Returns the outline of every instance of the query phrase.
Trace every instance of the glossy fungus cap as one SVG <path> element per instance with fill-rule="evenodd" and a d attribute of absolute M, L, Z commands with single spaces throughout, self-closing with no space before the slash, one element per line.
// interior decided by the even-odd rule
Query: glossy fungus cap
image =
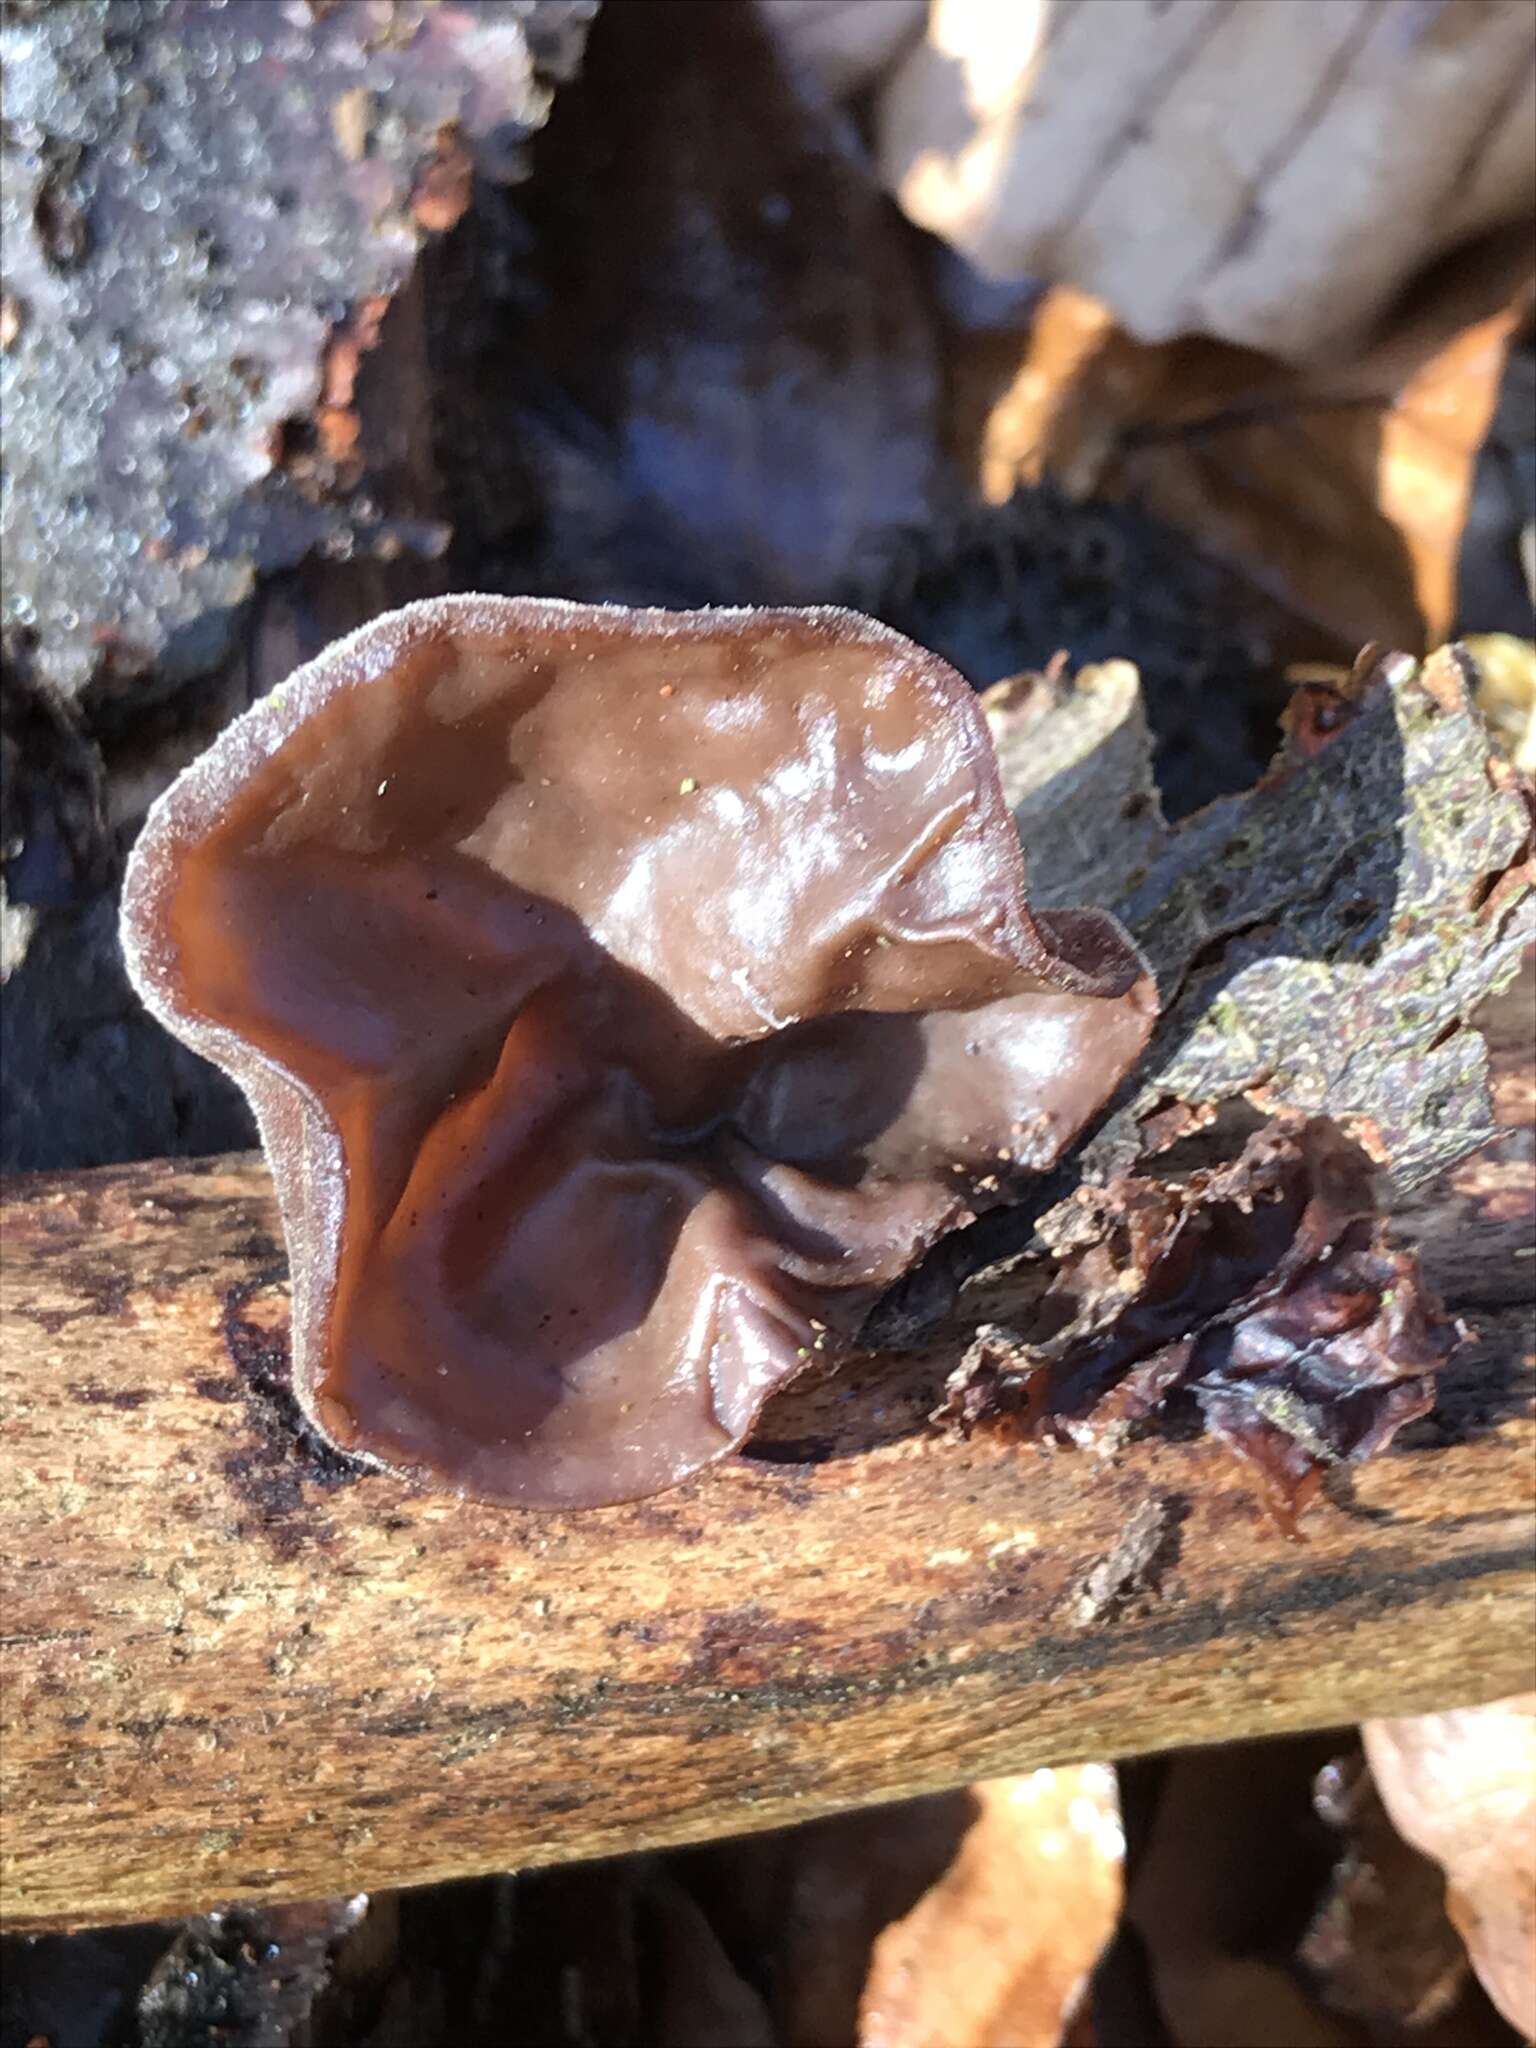
<path fill-rule="evenodd" d="M 123 935 L 135 983 L 170 1028 L 233 1074 L 253 1102 L 279 1193 L 293 1269 L 295 1391 L 329 1441 L 379 1464 L 486 1498 L 553 1507 L 611 1503 L 669 1487 L 740 1441 L 766 1397 L 841 1334 L 943 1233 L 1053 1163 L 1140 1053 L 1155 1013 L 1151 982 L 1119 926 L 1101 912 L 1030 913 L 1018 846 L 973 693 L 948 666 L 876 623 L 843 611 L 662 613 L 463 596 L 407 607 L 340 642 L 236 722 L 156 805 L 129 865 Z"/>

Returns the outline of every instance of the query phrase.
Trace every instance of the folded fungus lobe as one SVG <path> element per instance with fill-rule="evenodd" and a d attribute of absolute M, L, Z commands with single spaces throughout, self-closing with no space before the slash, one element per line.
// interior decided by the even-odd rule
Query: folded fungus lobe
<path fill-rule="evenodd" d="M 253 1101 L 282 1207 L 292 1266 L 295 1393 L 328 1440 L 372 1462 L 483 1498 L 552 1507 L 606 1504 L 667 1488 L 741 1441 L 763 1401 L 824 1346 L 854 1332 L 871 1302 L 938 1237 L 1053 1163 L 1141 1052 L 1156 1010 L 1150 977 L 1117 923 L 1102 912 L 1029 911 L 1021 858 L 979 710 L 959 675 L 881 625 L 842 611 L 667 613 L 464 596 L 407 607 L 337 644 L 241 718 L 160 800 L 135 850 L 124 894 L 124 946 L 140 992 L 172 1029 L 235 1076 Z"/>

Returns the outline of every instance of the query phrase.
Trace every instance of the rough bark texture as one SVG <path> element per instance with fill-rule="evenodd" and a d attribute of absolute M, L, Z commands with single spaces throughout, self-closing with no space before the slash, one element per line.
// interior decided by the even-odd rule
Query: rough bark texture
<path fill-rule="evenodd" d="M 11 332 L 0 370 L 8 417 L 4 625 L 34 634 L 37 680 L 67 700 L 110 682 L 103 666 L 134 676 L 140 706 L 216 669 L 239 641 L 242 610 L 258 579 L 320 547 L 332 558 L 440 551 L 416 504 L 398 526 L 360 486 L 364 461 L 389 451 L 365 445 L 353 403 L 358 369 L 424 241 L 467 210 L 472 176 L 517 176 L 520 147 L 547 115 L 554 80 L 575 69 L 592 0 L 440 10 L 414 0 L 217 10 L 176 0 L 129 0 L 127 5 L 8 11 L 4 221 Z"/>
<path fill-rule="evenodd" d="M 1115 1457 L 934 1438 L 923 1419 L 966 1337 L 952 1328 L 917 1356 L 878 1359 L 774 1403 L 744 1455 L 656 1502 L 576 1515 L 518 1515 L 359 1476 L 300 1441 L 285 1386 L 285 1275 L 266 1172 L 247 1158 L 17 1181 L 5 1209 L 6 1364 L 12 1437 L 0 1541 L 7 1560 L 5 1916 L 17 1928 L 143 1918 L 230 1900 L 318 1896 L 726 1834 L 1025 1766 L 1438 1708 L 1505 1695 L 1528 1681 L 1531 1530 L 1529 984 L 1499 1003 L 1495 1066 L 1501 1139 L 1418 1196 L 1403 1223 L 1474 1336 L 1444 1375 L 1437 1413 L 1314 1509 L 1291 1546 L 1219 1447 L 1149 1438 Z M 1116 1573 L 1115 1550 L 1140 1507 L 1157 1500 L 1170 1530 L 1153 1572 Z M 1084 1602 L 1084 1587 L 1113 1581 L 1116 1598 Z"/>
<path fill-rule="evenodd" d="M 1244 1096 L 1257 1108 L 1332 1115 L 1352 1125 L 1405 1192 L 1482 1144 L 1492 1133 L 1483 1042 L 1465 1022 L 1481 997 L 1508 984 L 1536 932 L 1531 793 L 1501 759 L 1475 706 L 1476 666 L 1453 644 L 1423 661 L 1366 649 L 1348 680 L 1299 689 L 1285 716 L 1286 742 L 1255 789 L 1211 804 L 1156 850 L 1155 831 L 1138 855 L 1148 870 L 1111 902 L 1156 973 L 1163 1013 L 1128 1107 L 1087 1150 L 1093 1168 L 1136 1154 L 1158 1112 L 1180 1104 L 1211 1107 Z M 1148 790 L 1135 750 L 1129 706 L 1115 748 L 1101 742 L 1087 763 L 1101 777 L 1118 771 L 1128 794 L 1117 821 L 1106 780 L 1094 792 L 1096 813 L 1140 836 L 1148 831 Z M 1103 684 L 1059 705 L 1055 718 L 1067 727 L 1095 719 Z M 1003 753 L 1005 795 L 1018 807 L 1017 779 Z"/>

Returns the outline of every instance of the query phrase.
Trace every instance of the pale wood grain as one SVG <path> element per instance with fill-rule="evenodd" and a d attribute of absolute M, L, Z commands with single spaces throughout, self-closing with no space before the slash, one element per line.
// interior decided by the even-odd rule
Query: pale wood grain
<path fill-rule="evenodd" d="M 1532 1654 L 1531 1135 L 1517 1127 L 1404 1218 L 1477 1336 L 1448 1372 L 1440 1413 L 1311 1512 L 1301 1546 L 1280 1538 L 1243 1471 L 1211 1444 L 1148 1440 L 1116 1457 L 939 1439 L 922 1420 L 963 1336 L 953 1332 L 924 1357 L 874 1361 L 775 1405 L 746 1455 L 651 1503 L 576 1515 L 530 1515 L 421 1494 L 379 1475 L 326 1480 L 276 1404 L 287 1312 L 277 1225 L 266 1172 L 256 1159 L 149 1165 L 13 1183 L 3 1211 L 7 1448 L 0 1525 L 5 1564 L 4 1916 L 16 1928 L 170 1915 L 219 1900 L 319 1896 L 716 1836 L 1026 1767 L 1484 1700 L 1528 1686 Z M 1159 1590 L 1082 1624 L 1080 1583 L 1150 1496 L 1166 1500 L 1174 1553 Z M 1505 1061 L 1505 1121 L 1528 1120 L 1530 1079 Z"/>

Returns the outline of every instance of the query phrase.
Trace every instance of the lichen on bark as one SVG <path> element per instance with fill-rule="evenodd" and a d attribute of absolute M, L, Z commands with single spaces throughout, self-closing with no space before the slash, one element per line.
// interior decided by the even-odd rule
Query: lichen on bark
<path fill-rule="evenodd" d="M 1330 1116 L 1344 1123 L 1406 1192 L 1493 1136 L 1484 1042 L 1467 1020 L 1482 1000 L 1508 984 L 1536 930 L 1530 790 L 1503 759 L 1472 699 L 1477 671 L 1464 651 L 1448 646 L 1422 662 L 1369 649 L 1346 680 L 1305 686 L 1293 701 L 1284 742 L 1269 772 L 1252 791 L 1218 800 L 1174 831 L 1132 887 L 1109 902 L 1138 940 L 1157 976 L 1164 1015 L 1151 1046 L 1117 1110 L 1080 1158 L 1084 1177 L 1102 1179 L 1156 1148 L 1171 1110 L 1206 1110 L 1244 1096 L 1260 1108 Z M 1025 852 L 1049 867 L 1071 824 L 1034 806 L 1037 835 Z M 1123 800 L 1140 808 L 1149 800 L 1144 775 L 1129 774 Z M 1095 787 L 1095 809 L 1112 831 L 1117 813 L 1111 792 Z M 1078 715 L 1100 715 L 1091 695 Z"/>

